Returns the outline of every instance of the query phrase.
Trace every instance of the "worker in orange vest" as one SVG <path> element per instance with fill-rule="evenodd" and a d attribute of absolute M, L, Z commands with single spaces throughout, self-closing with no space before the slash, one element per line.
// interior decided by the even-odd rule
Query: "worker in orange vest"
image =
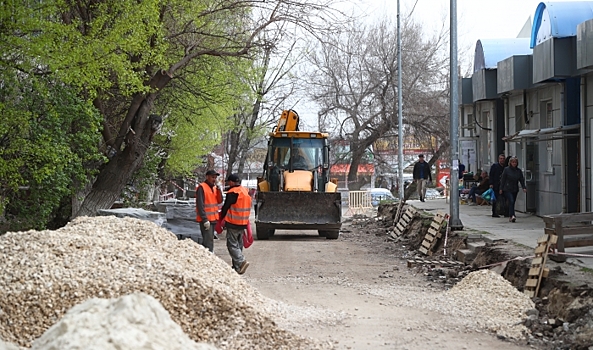
<path fill-rule="evenodd" d="M 231 174 L 226 179 L 229 189 L 226 194 L 226 198 L 221 211 L 220 220 L 225 220 L 227 243 L 227 247 L 232 260 L 233 269 L 240 274 L 244 274 L 249 264 L 243 254 L 243 241 L 242 236 L 248 227 L 252 201 L 246 188 L 241 185 L 241 180 L 237 174 Z"/>
<path fill-rule="evenodd" d="M 220 174 L 213 170 L 208 170 L 206 173 L 206 180 L 196 187 L 196 221 L 199 223 L 202 236 L 201 244 L 212 252 L 214 247 L 214 227 L 218 221 L 218 208 L 223 199 L 221 190 L 216 186 L 216 182 L 218 175 Z"/>

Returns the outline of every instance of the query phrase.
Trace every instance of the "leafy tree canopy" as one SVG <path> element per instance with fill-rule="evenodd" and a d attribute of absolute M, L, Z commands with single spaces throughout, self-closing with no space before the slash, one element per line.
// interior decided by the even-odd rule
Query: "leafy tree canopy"
<path fill-rule="evenodd" d="M 73 183 L 84 183 L 93 171 L 84 165 L 101 161 L 102 157 L 97 151 L 96 145 L 99 141 L 100 116 L 91 104 L 78 98 L 74 91 L 58 82 L 54 82 L 44 77 L 22 76 L 13 70 L 3 69 L 0 73 L 0 150 L 0 213 L 5 209 L 5 216 L 9 219 L 17 218 L 11 221 L 10 229 L 44 228 L 46 223 L 52 219 L 59 207 L 63 198 L 73 195 L 76 189 Z"/>

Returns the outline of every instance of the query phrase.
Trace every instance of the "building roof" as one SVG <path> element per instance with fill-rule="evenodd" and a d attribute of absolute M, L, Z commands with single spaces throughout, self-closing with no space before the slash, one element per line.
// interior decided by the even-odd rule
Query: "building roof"
<path fill-rule="evenodd" d="M 558 38 L 577 36 L 577 25 L 589 19 L 593 18 L 593 1 L 571 1 L 569 2 L 541 2 L 535 10 L 534 19 L 530 43 L 530 47 L 533 48 L 540 43 L 545 41 L 553 37 Z"/>
<path fill-rule="evenodd" d="M 497 63 L 507 58 L 517 55 L 532 55 L 532 50 L 529 46 L 530 38 L 507 38 L 505 39 L 488 39 L 478 40 L 476 44 L 474 59 L 474 72 L 484 69 L 497 69 Z"/>

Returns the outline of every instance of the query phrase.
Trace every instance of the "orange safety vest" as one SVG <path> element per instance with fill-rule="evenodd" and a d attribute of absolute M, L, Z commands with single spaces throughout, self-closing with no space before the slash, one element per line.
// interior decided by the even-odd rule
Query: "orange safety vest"
<path fill-rule="evenodd" d="M 199 185 L 203 188 L 204 196 L 204 208 L 208 221 L 218 221 L 219 216 L 218 212 L 219 196 L 221 199 L 222 195 L 218 195 L 218 188 L 215 186 L 211 188 L 207 183 L 204 182 Z M 196 219 L 198 222 L 202 222 L 202 218 L 198 215 L 196 215 Z M 198 210 L 196 204 L 196 212 Z M 197 196 L 197 190 L 196 193 Z"/>
<path fill-rule="evenodd" d="M 227 193 L 237 193 L 238 197 L 236 203 L 231 205 L 226 215 L 225 220 L 229 223 L 240 226 L 249 224 L 249 219 L 251 208 L 251 198 L 245 188 L 241 186 L 237 186 L 230 189 Z"/>

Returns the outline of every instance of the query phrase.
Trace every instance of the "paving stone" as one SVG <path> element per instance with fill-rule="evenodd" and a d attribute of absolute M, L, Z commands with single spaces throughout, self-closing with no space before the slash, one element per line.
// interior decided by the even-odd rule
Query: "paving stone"
<path fill-rule="evenodd" d="M 456 251 L 455 256 L 456 260 L 464 263 L 469 264 L 474 260 L 477 255 L 477 254 L 468 249 L 461 249 Z"/>
<path fill-rule="evenodd" d="M 467 245 L 467 249 L 468 249 L 476 254 L 480 252 L 483 247 L 485 247 L 486 243 L 483 241 L 477 241 L 475 242 L 468 242 Z"/>

